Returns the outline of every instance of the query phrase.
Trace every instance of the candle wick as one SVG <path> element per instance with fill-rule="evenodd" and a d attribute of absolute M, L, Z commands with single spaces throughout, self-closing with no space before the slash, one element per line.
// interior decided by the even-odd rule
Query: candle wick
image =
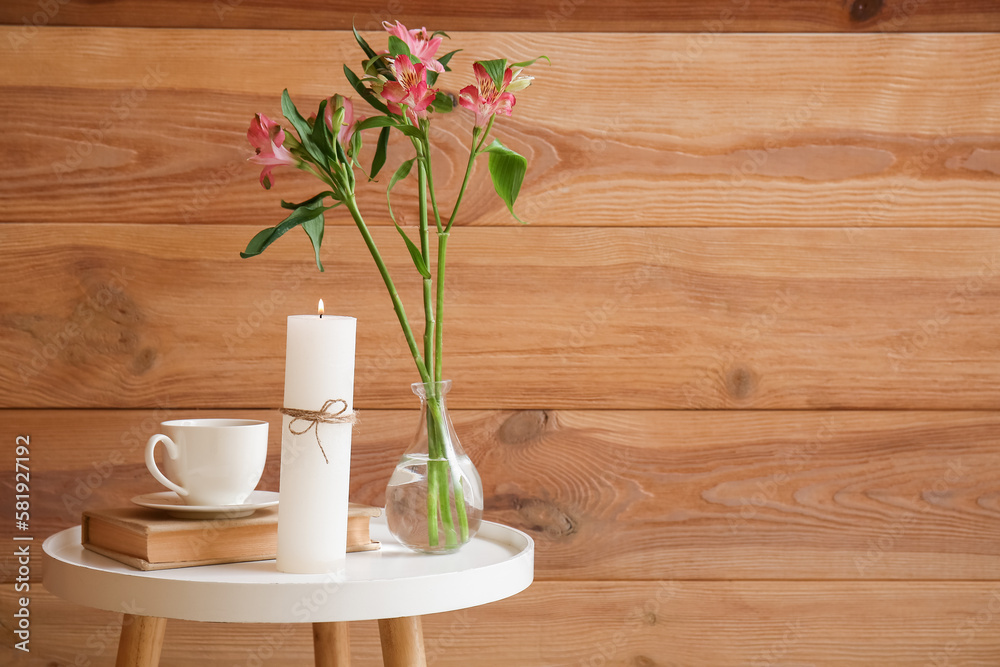
<path fill-rule="evenodd" d="M 320 313 L 319 316 L 320 319 L 324 318 L 323 317 L 323 313 Z"/>

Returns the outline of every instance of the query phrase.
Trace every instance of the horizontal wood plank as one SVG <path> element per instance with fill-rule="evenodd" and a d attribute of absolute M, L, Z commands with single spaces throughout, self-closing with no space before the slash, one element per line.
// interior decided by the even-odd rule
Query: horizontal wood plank
<path fill-rule="evenodd" d="M 407 25 L 447 30 L 540 31 L 682 31 L 709 35 L 721 32 L 928 31 L 975 31 L 1000 29 L 1000 13 L 996 4 L 987 0 L 887 0 L 876 2 L 828 0 L 788 0 L 778 3 L 749 0 L 706 0 L 696 3 L 673 0 L 650 3 L 628 0 L 597 4 L 578 0 L 481 4 L 473 6 L 455 1 L 407 0 L 332 3 L 319 0 L 272 1 L 217 0 L 211 3 L 186 0 L 106 0 L 97 4 L 65 1 L 7 0 L 0 8 L 0 23 L 14 24 L 11 30 L 18 38 L 30 36 L 34 27 L 52 25 L 196 28 L 313 29 L 377 29 L 383 20 L 400 20 Z"/>
<path fill-rule="evenodd" d="M 995 664 L 1000 651 L 1000 636 L 995 630 L 1000 604 L 999 582 L 665 582 L 537 582 L 518 596 L 482 607 L 423 617 L 428 665 L 550 667 L 554 665 L 603 665 L 614 667 L 645 665 L 788 665 L 900 667 L 918 665 L 978 666 Z M 309 664 L 311 653 L 309 626 L 201 623 L 168 621 L 161 667 L 264 665 L 282 667 Z M 12 649 L 14 637 L 5 625 L 0 660 L 11 667 L 46 667 L 53 664 L 82 664 L 99 667 L 114 665 L 114 648 L 121 615 L 62 602 L 38 587 L 32 591 L 32 637 L 30 654 Z M 351 623 L 352 664 L 362 667 L 381 664 L 375 622 Z M 9 588 L 0 593 L 0 606 L 8 617 L 14 601 Z"/>
<path fill-rule="evenodd" d="M 454 414 L 458 433 L 484 479 L 486 518 L 524 529 L 537 540 L 536 575 L 538 580 L 747 579 L 931 579 L 1000 580 L 1000 491 L 995 473 L 1000 457 L 1000 413 L 948 412 L 543 411 L 458 411 Z M 188 410 L 163 409 L 154 411 L 3 411 L 0 416 L 1 441 L 13 443 L 16 435 L 31 435 L 31 531 L 38 539 L 79 522 L 84 509 L 128 504 L 132 496 L 161 489 L 144 468 L 142 449 L 160 420 L 193 416 Z M 353 441 L 351 499 L 382 506 L 389 475 L 416 427 L 417 411 L 364 410 Z M 271 423 L 270 454 L 261 489 L 279 490 L 280 419 L 274 410 L 196 413 L 266 419 Z M 0 559 L 0 581 L 13 582 L 18 566 L 10 551 Z M 0 482 L 0 503 L 13 507 L 12 473 Z M 7 521 L 0 534 L 9 542 L 15 526 Z"/>
<path fill-rule="evenodd" d="M 556 229 L 531 227 L 471 228 L 454 233 L 450 244 L 445 336 L 445 373 L 456 381 L 454 408 L 767 408 L 995 409 L 1000 403 L 1000 363 L 996 314 L 1000 300 L 1000 231 L 985 229 L 750 230 L 734 229 Z M 332 227 L 325 236 L 325 274 L 316 271 L 307 238 L 297 231 L 279 240 L 263 256 L 243 261 L 237 253 L 258 229 L 244 226 L 35 225 L 0 225 L 0 271 L 18 285 L 0 294 L 0 354 L 11 362 L 0 367 L 0 407 L 278 407 L 282 397 L 286 315 L 315 312 L 317 299 L 324 298 L 330 312 L 358 317 L 356 400 L 360 408 L 412 407 L 409 384 L 418 379 L 385 290 L 356 229 Z M 391 227 L 373 230 L 418 332 L 421 327 L 420 286 L 405 247 Z"/>
<path fill-rule="evenodd" d="M 998 226 L 1000 214 L 1000 35 L 717 35 L 702 44 L 685 35 L 563 35 L 456 33 L 450 47 L 465 49 L 451 62 L 456 71 L 440 79 L 443 89 L 455 93 L 471 79 L 467 71 L 474 58 L 551 56 L 552 64 L 535 66 L 536 83 L 519 94 L 513 117 L 497 124 L 497 136 L 530 159 L 529 170 L 518 204 L 518 214 L 536 226 L 939 226 Z M 349 33 L 316 31 L 290 36 L 279 31 L 48 28 L 17 49 L 0 40 L 0 116 L 7 130 L 6 156 L 16 166 L 0 183 L 0 222 L 54 222 L 244 223 L 270 227 L 280 219 L 279 197 L 295 202 L 316 193 L 316 183 L 300 171 L 279 170 L 274 192 L 260 189 L 244 133 L 256 111 L 280 118 L 279 93 L 286 86 L 308 115 L 325 95 L 348 89 L 339 64 L 356 64 L 360 52 Z M 471 124 L 468 110 L 459 109 L 435 126 L 435 169 L 443 203 L 452 201 L 464 170 Z M 457 225 L 517 225 L 490 186 L 484 165 L 479 165 Z M 362 187 L 361 208 L 372 221 L 388 224 L 383 182 Z M 397 210 L 414 220 L 413 185 L 397 187 Z M 621 79 L 630 52 L 642 53 L 646 69 Z M 386 173 L 412 150 L 398 142 Z M 329 215 L 329 224 L 352 225 L 348 215 Z M 608 67 L 608 54 L 621 54 L 619 66 Z M 259 67 L 260 52 L 268 53 L 269 67 Z"/>

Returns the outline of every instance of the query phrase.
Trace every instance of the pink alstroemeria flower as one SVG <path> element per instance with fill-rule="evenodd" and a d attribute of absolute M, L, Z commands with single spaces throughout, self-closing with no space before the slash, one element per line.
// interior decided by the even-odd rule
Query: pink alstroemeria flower
<path fill-rule="evenodd" d="M 480 127 L 485 127 L 494 115 L 501 113 L 509 117 L 516 101 L 514 95 L 507 91 L 513 80 L 514 76 L 511 67 L 506 68 L 502 85 L 498 89 L 483 66 L 478 62 L 473 65 L 478 85 L 469 85 L 461 90 L 459 96 L 460 105 L 475 112 L 476 116 L 475 126 Z"/>
<path fill-rule="evenodd" d="M 431 71 L 442 73 L 446 70 L 443 66 L 435 57 L 442 41 L 441 37 L 431 38 L 426 28 L 408 30 L 406 26 L 397 21 L 394 26 L 387 21 L 383 21 L 383 26 L 389 34 L 397 37 L 405 42 L 410 51 L 411 55 L 417 59 Z"/>
<path fill-rule="evenodd" d="M 387 106 L 393 114 L 402 114 L 401 106 L 405 104 L 409 116 L 414 122 L 427 115 L 426 109 L 435 100 L 436 90 L 429 89 L 426 80 L 426 67 L 419 63 L 412 63 L 405 54 L 397 56 L 390 66 L 392 72 L 396 80 L 384 84 L 381 94 L 388 102 Z"/>
<path fill-rule="evenodd" d="M 270 189 L 274 182 L 271 173 L 276 166 L 296 166 L 299 162 L 283 145 L 285 138 L 284 131 L 264 114 L 256 114 L 247 132 L 247 139 L 257 153 L 248 160 L 263 166 L 260 176 L 260 183 L 266 189 Z"/>
<path fill-rule="evenodd" d="M 353 129 L 355 123 L 353 105 L 353 101 L 338 94 L 329 98 L 325 111 L 325 121 L 331 132 L 336 131 L 333 127 L 333 115 L 336 110 L 342 107 L 345 109 L 342 126 L 336 130 L 337 134 L 337 141 L 342 145 L 346 147 Z M 360 117 L 357 122 L 362 120 Z"/>

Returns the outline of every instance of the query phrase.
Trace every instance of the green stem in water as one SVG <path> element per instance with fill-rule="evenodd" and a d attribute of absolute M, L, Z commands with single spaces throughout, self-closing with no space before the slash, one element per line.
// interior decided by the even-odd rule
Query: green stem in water
<path fill-rule="evenodd" d="M 443 408 L 443 400 L 440 396 L 439 387 L 434 388 L 437 395 L 432 395 L 428 386 L 427 405 L 427 419 L 428 451 L 429 457 L 428 470 L 435 469 L 435 474 L 428 476 L 428 496 L 439 496 L 437 511 L 432 515 L 428 514 L 429 525 L 434 524 L 436 533 L 437 518 L 439 513 L 446 532 L 446 545 L 450 547 L 457 546 L 455 539 L 456 534 L 448 490 L 451 463 L 448 459 L 448 449 L 446 445 L 450 436 L 447 421 Z M 463 506 L 459 511 L 460 524 L 465 523 L 460 528 L 463 535 L 468 533 L 467 519 L 462 520 L 465 514 Z M 437 546 L 436 534 L 435 539 L 430 543 Z M 430 511 L 430 501 L 428 507 Z"/>
<path fill-rule="evenodd" d="M 427 501 L 428 535 L 428 544 L 431 546 L 437 546 L 439 542 L 439 535 L 437 518 L 439 510 L 438 501 L 440 496 L 434 490 L 440 485 L 438 481 L 439 473 L 434 461 L 427 461 L 427 475 L 428 489 L 426 503 Z"/>

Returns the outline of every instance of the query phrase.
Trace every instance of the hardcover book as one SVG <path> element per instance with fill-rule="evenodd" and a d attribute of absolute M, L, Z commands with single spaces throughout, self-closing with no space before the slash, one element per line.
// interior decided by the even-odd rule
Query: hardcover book
<path fill-rule="evenodd" d="M 85 548 L 141 570 L 153 570 L 236 562 L 267 560 L 276 558 L 278 507 L 261 509 L 249 517 L 232 519 L 184 519 L 172 518 L 157 510 L 133 506 L 84 511 L 82 523 L 82 543 Z M 370 518 L 381 515 L 382 509 L 350 502 L 348 519 L 347 552 L 377 550 L 380 545 L 370 537 Z"/>

